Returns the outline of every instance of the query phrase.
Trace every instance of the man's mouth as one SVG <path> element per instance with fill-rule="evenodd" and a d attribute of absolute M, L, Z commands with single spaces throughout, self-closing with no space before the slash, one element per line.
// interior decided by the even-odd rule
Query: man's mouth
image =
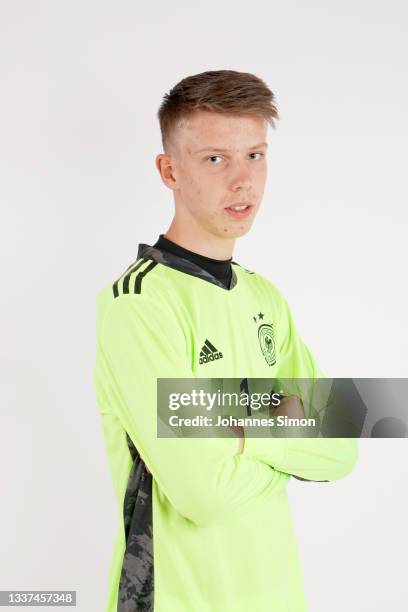
<path fill-rule="evenodd" d="M 253 206 L 254 205 L 248 204 L 238 204 L 236 205 L 231 205 L 230 207 L 226 207 L 225 209 L 229 215 L 230 215 L 236 218 L 240 218 L 244 217 L 248 215 L 252 212 Z"/>

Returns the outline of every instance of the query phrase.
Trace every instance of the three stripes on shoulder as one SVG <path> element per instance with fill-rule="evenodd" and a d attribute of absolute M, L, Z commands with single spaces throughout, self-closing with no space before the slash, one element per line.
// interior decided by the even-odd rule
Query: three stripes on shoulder
<path fill-rule="evenodd" d="M 141 292 L 143 278 L 160 262 L 147 258 L 140 258 L 131 264 L 119 278 L 112 285 L 113 296 L 116 298 L 121 294 L 126 294 L 133 293 L 140 294 Z M 234 260 L 232 263 L 238 265 L 249 274 L 253 274 L 255 273 L 243 267 Z"/>
<path fill-rule="evenodd" d="M 140 294 L 141 292 L 143 278 L 159 263 L 157 261 L 143 258 L 135 261 L 125 271 L 112 285 L 113 295 L 115 298 L 122 294 L 126 294 L 133 293 Z"/>

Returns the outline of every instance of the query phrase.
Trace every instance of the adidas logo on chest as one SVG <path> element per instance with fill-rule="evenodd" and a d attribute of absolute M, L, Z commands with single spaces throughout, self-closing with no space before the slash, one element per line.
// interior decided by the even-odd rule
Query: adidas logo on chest
<path fill-rule="evenodd" d="M 206 339 L 201 349 L 199 359 L 199 363 L 202 364 L 214 361 L 223 358 L 223 354 L 216 349 L 212 343 L 207 339 Z"/>

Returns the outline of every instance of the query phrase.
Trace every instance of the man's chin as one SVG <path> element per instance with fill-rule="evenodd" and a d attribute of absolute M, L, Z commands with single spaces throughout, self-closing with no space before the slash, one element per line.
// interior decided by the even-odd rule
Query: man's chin
<path fill-rule="evenodd" d="M 238 238 L 246 234 L 251 230 L 252 224 L 247 223 L 242 223 L 231 225 L 225 225 L 222 229 L 222 235 L 225 237 L 234 238 Z"/>

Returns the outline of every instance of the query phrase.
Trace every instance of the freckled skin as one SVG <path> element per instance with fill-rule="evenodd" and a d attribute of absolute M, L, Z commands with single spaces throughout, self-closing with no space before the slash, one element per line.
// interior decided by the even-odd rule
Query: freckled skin
<path fill-rule="evenodd" d="M 268 124 L 265 120 L 259 117 L 226 115 L 199 110 L 181 127 L 177 127 L 173 133 L 168 152 L 156 156 L 156 166 L 165 185 L 173 191 L 175 208 L 174 218 L 164 236 L 186 248 L 215 259 L 227 259 L 231 257 L 236 238 L 249 232 L 262 200 L 267 174 L 266 147 L 250 148 L 266 141 Z M 243 218 L 232 218 L 224 208 L 246 200 L 254 205 L 250 216 Z M 228 150 L 222 153 L 211 149 L 197 154 L 198 150 L 206 147 L 214 147 Z"/>

